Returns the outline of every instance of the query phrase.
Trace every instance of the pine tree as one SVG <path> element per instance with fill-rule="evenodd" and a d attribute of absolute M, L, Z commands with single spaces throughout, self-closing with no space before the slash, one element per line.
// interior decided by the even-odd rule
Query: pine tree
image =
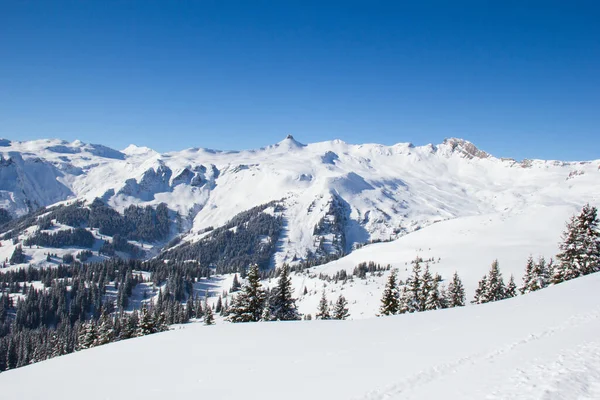
<path fill-rule="evenodd" d="M 397 270 L 392 270 L 388 278 L 386 285 L 384 289 L 379 312 L 379 315 L 393 315 L 399 313 L 399 293 L 396 278 Z M 325 299 L 325 292 L 323 292 L 323 296 L 321 302 Z M 325 302 L 325 308 L 327 305 Z M 321 309 L 321 304 L 320 305 L 320 311 Z"/>
<path fill-rule="evenodd" d="M 112 342 L 114 339 L 114 332 L 112 320 L 107 314 L 103 314 L 101 318 L 99 323 L 98 334 L 96 339 L 93 346 L 96 346 L 106 344 Z"/>
<path fill-rule="evenodd" d="M 86 349 L 94 347 L 98 337 L 95 326 L 93 321 L 89 321 L 80 325 L 79 333 L 77 343 L 78 341 L 78 349 Z"/>
<path fill-rule="evenodd" d="M 139 323 L 137 333 L 136 331 L 136 336 L 142 336 L 151 334 L 155 332 L 154 320 L 151 314 L 144 303 L 140 311 Z"/>
<path fill-rule="evenodd" d="M 263 310 L 261 317 L 261 321 L 263 321 L 267 322 L 272 320 L 271 310 L 268 297 L 267 295 L 265 301 L 264 305 Z"/>
<path fill-rule="evenodd" d="M 514 277 L 511 273 L 509 280 L 509 282 L 506 287 L 505 294 L 505 298 L 511 298 L 516 296 L 517 294 L 517 289 L 516 284 L 514 280 Z"/>
<path fill-rule="evenodd" d="M 238 275 L 236 274 L 235 273 L 233 280 L 232 286 L 230 290 L 230 293 L 233 293 L 238 291 L 241 289 L 241 285 L 238 279 Z"/>
<path fill-rule="evenodd" d="M 434 280 L 429 268 L 429 264 L 426 264 L 420 283 L 420 290 L 418 296 L 418 301 L 419 307 L 417 311 L 423 311 L 427 310 L 427 302 L 430 295 L 437 283 Z M 436 295 L 439 301 L 439 291 Z"/>
<path fill-rule="evenodd" d="M 447 307 L 456 307 L 465 305 L 465 292 L 464 287 L 456 271 L 455 272 L 451 281 L 448 285 L 445 298 Z"/>
<path fill-rule="evenodd" d="M 487 302 L 486 292 L 487 290 L 487 275 L 484 275 L 482 279 L 478 282 L 478 286 L 475 292 L 474 298 L 471 303 L 476 304 L 482 304 Z"/>
<path fill-rule="evenodd" d="M 316 319 L 327 320 L 331 319 L 329 308 L 328 299 L 327 301 L 325 289 L 323 289 L 321 298 L 319 303 L 318 310 L 315 316 Z"/>
<path fill-rule="evenodd" d="M 424 310 L 435 310 L 439 309 L 444 308 L 444 301 L 440 293 L 439 288 L 439 279 L 433 279 L 430 284 L 426 295 L 426 299 L 424 307 Z"/>
<path fill-rule="evenodd" d="M 213 313 L 211 307 L 208 306 L 207 300 L 206 299 L 204 310 L 205 308 L 204 317 L 204 325 L 212 325 L 215 323 Z"/>
<path fill-rule="evenodd" d="M 273 290 L 269 300 L 271 307 L 271 313 L 274 319 L 282 321 L 299 320 L 301 319 L 296 307 L 295 300 L 292 296 L 293 290 L 291 284 L 291 279 L 289 275 L 289 265 L 284 265 L 281 269 L 277 286 Z"/>
<path fill-rule="evenodd" d="M 222 307 L 223 307 L 222 302 L 222 297 L 220 296 L 219 295 L 215 309 L 215 313 L 221 313 Z"/>
<path fill-rule="evenodd" d="M 534 264 L 533 257 L 529 255 L 526 265 L 525 273 L 523 277 L 523 283 L 520 289 L 519 289 L 522 295 L 531 291 L 532 283 L 534 280 Z"/>
<path fill-rule="evenodd" d="M 333 316 L 332 314 L 333 319 L 342 320 L 344 320 L 350 315 L 347 306 L 348 305 L 347 301 L 344 297 L 343 295 L 340 295 L 337 300 L 334 307 L 333 312 Z"/>
<path fill-rule="evenodd" d="M 486 302 L 489 302 L 501 300 L 506 297 L 505 290 L 505 285 L 503 280 L 502 275 L 499 269 L 499 264 L 497 260 L 494 260 L 488 273 L 487 285 L 486 292 Z"/>
<path fill-rule="evenodd" d="M 262 317 L 265 300 L 265 293 L 261 285 L 259 270 L 257 265 L 252 265 L 249 270 L 247 277 L 247 283 L 243 285 L 241 291 L 232 299 L 228 319 L 232 322 L 248 322 L 259 321 Z"/>
<path fill-rule="evenodd" d="M 571 218 L 562 237 L 563 240 L 559 247 L 561 252 L 556 256 L 560 263 L 555 268 L 552 283 L 558 283 L 591 273 L 596 272 L 600 269 L 600 233 L 597 228 L 599 224 L 596 207 L 592 207 L 588 204 L 586 204 L 579 215 Z"/>
<path fill-rule="evenodd" d="M 415 312 L 422 311 L 421 306 L 422 293 L 421 292 L 423 286 L 421 282 L 422 281 L 421 274 L 420 260 L 418 257 L 414 262 L 412 274 L 406 281 L 406 290 L 404 291 L 403 306 L 409 313 Z"/>

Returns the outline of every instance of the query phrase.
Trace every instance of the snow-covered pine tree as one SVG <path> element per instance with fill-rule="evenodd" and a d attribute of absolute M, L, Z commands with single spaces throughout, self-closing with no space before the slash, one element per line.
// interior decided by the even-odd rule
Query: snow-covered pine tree
<path fill-rule="evenodd" d="M 265 300 L 263 310 L 261 317 L 261 321 L 267 322 L 272 320 L 271 310 L 268 296 L 265 296 Z"/>
<path fill-rule="evenodd" d="M 397 271 L 393 269 L 390 273 L 383 292 L 379 314 L 384 316 L 397 314 L 399 311 L 399 294 L 396 277 L 397 275 Z M 323 292 L 322 302 L 326 292 Z"/>
<path fill-rule="evenodd" d="M 502 275 L 499 269 L 499 264 L 497 260 L 493 260 L 490 270 L 487 275 L 486 300 L 488 302 L 497 301 L 506 298 L 506 288 L 503 280 Z"/>
<path fill-rule="evenodd" d="M 238 279 L 238 275 L 236 274 L 235 273 L 230 291 L 230 293 L 233 293 L 238 291 L 241 289 L 241 285 Z"/>
<path fill-rule="evenodd" d="M 340 320 L 344 320 L 350 315 L 347 307 L 348 303 L 346 299 L 345 299 L 343 295 L 340 295 L 337 300 L 334 306 L 332 317 L 334 319 Z"/>
<path fill-rule="evenodd" d="M 420 289 L 418 297 L 418 301 L 419 307 L 417 311 L 423 311 L 427 310 L 427 302 L 431 293 L 434 289 L 437 284 L 434 279 L 433 275 L 431 273 L 429 268 L 429 264 L 427 263 L 424 270 L 420 283 Z M 439 293 L 437 288 L 436 291 L 436 296 L 439 301 Z"/>
<path fill-rule="evenodd" d="M 486 294 L 487 290 L 487 275 L 484 275 L 482 279 L 478 282 L 478 286 L 475 292 L 474 298 L 471 302 L 471 303 L 476 304 L 482 304 L 488 302 Z"/>
<path fill-rule="evenodd" d="M 523 277 L 523 283 L 520 289 L 519 289 L 522 295 L 531 291 L 532 283 L 534 279 L 534 264 L 533 257 L 530 255 L 527 260 L 526 266 L 525 273 Z"/>
<path fill-rule="evenodd" d="M 213 313 L 211 308 L 209 307 L 205 307 L 204 318 L 204 325 L 212 325 L 215 323 Z"/>
<path fill-rule="evenodd" d="M 427 292 L 426 297 L 424 308 L 426 311 L 439 309 L 443 308 L 444 302 L 439 290 L 439 280 L 435 278 L 432 279 Z"/>
<path fill-rule="evenodd" d="M 277 286 L 273 289 L 269 300 L 271 308 L 271 312 L 273 319 L 283 321 L 300 320 L 301 318 L 296 307 L 295 300 L 292 295 L 293 291 L 289 274 L 289 267 L 286 263 L 281 269 Z"/>
<path fill-rule="evenodd" d="M 544 288 L 548 286 L 550 282 L 550 272 L 547 265 L 544 257 L 540 257 L 536 263 L 533 268 L 532 275 L 533 279 L 530 283 L 529 291 L 536 291 Z"/>
<path fill-rule="evenodd" d="M 222 302 L 222 298 L 220 294 L 219 296 L 216 305 L 215 309 L 215 313 L 216 313 L 220 314 L 222 310 L 223 305 Z"/>
<path fill-rule="evenodd" d="M 326 295 L 325 289 L 323 289 L 317 312 L 315 315 L 315 319 L 327 320 L 331 319 L 331 316 L 329 310 L 329 306 L 328 301 Z"/>
<path fill-rule="evenodd" d="M 517 289 L 516 284 L 514 280 L 514 277 L 511 273 L 509 280 L 509 282 L 506 287 L 505 294 L 505 298 L 511 298 L 516 296 L 517 294 Z"/>
<path fill-rule="evenodd" d="M 415 312 L 422 311 L 421 306 L 421 300 L 422 296 L 421 292 L 422 286 L 421 279 L 421 269 L 420 262 L 421 260 L 418 256 L 413 263 L 413 268 L 411 276 L 406 280 L 403 302 L 404 302 L 403 307 L 410 313 Z"/>
<path fill-rule="evenodd" d="M 579 215 L 571 218 L 562 237 L 563 240 L 559 247 L 561 252 L 556 256 L 560 263 L 555 267 L 552 283 L 558 283 L 595 272 L 600 269 L 600 233 L 598 230 L 598 223 L 597 208 L 586 204 Z"/>
<path fill-rule="evenodd" d="M 87 321 L 80 325 L 79 333 L 77 343 L 77 348 L 81 350 L 90 348 L 94 347 L 96 341 L 98 336 L 95 325 L 93 321 Z"/>
<path fill-rule="evenodd" d="M 148 310 L 146 304 L 143 304 L 140 313 L 138 328 L 135 336 L 143 336 L 151 334 L 155 332 L 154 320 L 151 313 Z"/>
<path fill-rule="evenodd" d="M 105 313 L 101 317 L 99 323 L 98 334 L 96 339 L 93 346 L 98 346 L 112 342 L 114 339 L 114 332 L 112 318 Z"/>
<path fill-rule="evenodd" d="M 448 286 L 446 292 L 446 303 L 447 307 L 456 307 L 465 305 L 465 291 L 462 282 L 457 274 L 456 270 Z"/>
<path fill-rule="evenodd" d="M 249 269 L 247 277 L 247 281 L 242 287 L 238 294 L 232 298 L 232 300 L 229 312 L 228 320 L 232 322 L 253 322 L 261 320 L 264 311 L 265 293 L 261 285 L 258 265 L 252 265 Z"/>

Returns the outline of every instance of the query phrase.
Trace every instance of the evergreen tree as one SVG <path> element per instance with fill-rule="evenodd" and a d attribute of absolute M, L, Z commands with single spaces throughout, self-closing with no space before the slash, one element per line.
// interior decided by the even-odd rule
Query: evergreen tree
<path fill-rule="evenodd" d="M 523 283 L 520 289 L 519 289 L 522 295 L 531 291 L 532 283 L 534 280 L 534 264 L 533 257 L 529 255 L 526 265 L 525 273 L 523 277 Z"/>
<path fill-rule="evenodd" d="M 444 302 L 443 298 L 440 293 L 439 288 L 439 279 L 433 279 L 426 294 L 426 299 L 424 307 L 424 310 L 434 310 L 444 308 Z"/>
<path fill-rule="evenodd" d="M 420 283 L 420 290 L 418 294 L 418 302 L 419 306 L 417 311 L 423 311 L 427 310 L 427 302 L 431 294 L 434 290 L 434 287 L 438 284 L 434 280 L 429 268 L 429 264 L 426 264 Z M 439 300 L 439 293 L 437 287 L 435 290 L 437 299 Z"/>
<path fill-rule="evenodd" d="M 422 311 L 421 306 L 422 293 L 421 293 L 423 285 L 422 284 L 420 261 L 420 258 L 417 258 L 414 262 L 412 274 L 406 281 L 406 288 L 403 294 L 403 307 L 410 313 L 415 312 Z"/>
<path fill-rule="evenodd" d="M 232 286 L 230 290 L 230 293 L 233 293 L 238 291 L 241 289 L 241 285 L 238 279 L 238 277 L 237 272 L 234 276 Z"/>
<path fill-rule="evenodd" d="M 112 320 L 109 315 L 103 314 L 101 318 L 99 323 L 98 334 L 96 339 L 94 343 L 94 347 L 95 346 L 106 344 L 112 342 L 114 338 L 114 332 Z"/>
<path fill-rule="evenodd" d="M 295 302 L 296 301 L 292 296 L 293 289 L 291 285 L 291 279 L 289 275 L 289 265 L 284 265 L 281 269 L 277 286 L 273 290 L 269 300 L 270 302 L 272 317 L 276 320 L 285 321 L 296 320 L 300 320 L 300 316 L 297 310 Z"/>
<path fill-rule="evenodd" d="M 327 301 L 325 289 L 323 289 L 321 298 L 319 303 L 318 310 L 315 316 L 316 319 L 327 320 L 331 319 L 329 308 L 328 299 Z"/>
<path fill-rule="evenodd" d="M 204 325 L 214 325 L 215 322 L 214 319 L 213 313 L 211 307 L 209 307 L 207 302 L 206 300 L 204 310 L 205 308 L 204 317 Z"/>
<path fill-rule="evenodd" d="M 384 289 L 379 312 L 379 315 L 393 315 L 399 313 L 399 293 L 397 283 L 397 277 L 396 279 L 397 271 L 392 269 L 389 276 Z"/>
<path fill-rule="evenodd" d="M 487 277 L 487 286 L 485 296 L 486 303 L 487 302 L 497 301 L 506 298 L 506 290 L 502 275 L 499 269 L 499 264 L 497 260 L 494 260 L 488 273 Z"/>
<path fill-rule="evenodd" d="M 343 295 L 340 295 L 337 300 L 334 307 L 333 312 L 332 318 L 335 319 L 340 320 L 344 320 L 350 315 L 347 306 L 348 305 L 347 301 L 344 297 Z"/>
<path fill-rule="evenodd" d="M 560 263 L 555 267 L 552 283 L 558 283 L 595 272 L 600 269 L 600 233 L 598 230 L 598 223 L 597 208 L 586 204 L 579 215 L 571 218 L 562 237 L 563 240 L 559 247 L 561 252 L 556 256 Z"/>
<path fill-rule="evenodd" d="M 247 283 L 243 285 L 241 291 L 232 299 L 228 319 L 232 322 L 252 322 L 259 321 L 262 317 L 265 300 L 265 294 L 260 282 L 259 266 L 255 264 L 250 267 L 247 277 Z"/>
<path fill-rule="evenodd" d="M 506 287 L 505 294 L 505 298 L 511 298 L 516 296 L 517 294 L 517 289 L 516 284 L 514 280 L 514 276 L 511 274 L 510 276 L 508 285 Z"/>
<path fill-rule="evenodd" d="M 78 340 L 78 349 L 86 349 L 94 347 L 97 341 L 98 337 L 95 326 L 93 321 L 89 321 L 80 325 Z"/>
<path fill-rule="evenodd" d="M 486 292 L 487 290 L 487 275 L 484 275 L 482 279 L 478 282 L 478 286 L 475 292 L 474 298 L 472 301 L 473 304 L 482 304 L 487 302 Z"/>
<path fill-rule="evenodd" d="M 151 334 L 155 332 L 155 322 L 151 314 L 144 303 L 140 311 L 139 324 L 136 336 L 142 336 Z"/>
<path fill-rule="evenodd" d="M 455 272 L 451 281 L 448 285 L 445 298 L 447 307 L 456 307 L 465 305 L 465 292 L 464 287 L 456 271 Z"/>
<path fill-rule="evenodd" d="M 262 314 L 261 317 L 261 321 L 263 321 L 267 322 L 272 320 L 271 310 L 269 302 L 268 296 L 265 296 L 265 301 Z"/>

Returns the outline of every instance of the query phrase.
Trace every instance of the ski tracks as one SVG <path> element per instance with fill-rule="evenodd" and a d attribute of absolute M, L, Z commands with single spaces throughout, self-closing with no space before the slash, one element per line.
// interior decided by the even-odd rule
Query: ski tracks
<path fill-rule="evenodd" d="M 578 349 L 561 353 L 560 358 L 551 364 L 533 365 L 516 371 L 509 381 L 495 388 L 490 388 L 485 400 L 532 399 L 541 400 L 600 399 L 600 342 L 590 342 Z M 426 385 L 481 363 L 486 364 L 506 356 L 530 343 L 551 337 L 557 333 L 581 326 L 600 319 L 600 307 L 590 312 L 575 315 L 558 325 L 537 333 L 530 334 L 520 340 L 501 347 L 495 351 L 471 354 L 446 363 L 442 363 L 407 376 L 386 388 L 376 389 L 353 399 L 358 400 L 384 400 L 412 398 L 411 394 Z"/>

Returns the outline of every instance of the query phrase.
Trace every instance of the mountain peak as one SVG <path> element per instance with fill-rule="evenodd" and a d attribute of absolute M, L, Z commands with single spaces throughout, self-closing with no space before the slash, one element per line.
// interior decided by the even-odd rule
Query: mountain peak
<path fill-rule="evenodd" d="M 491 155 L 488 153 L 479 149 L 472 143 L 467 140 L 459 138 L 446 138 L 440 147 L 445 147 L 452 153 L 459 154 L 464 157 L 469 159 L 476 158 L 489 158 Z"/>
<path fill-rule="evenodd" d="M 305 147 L 306 145 L 299 142 L 290 134 L 288 134 L 285 139 L 276 144 L 275 147 L 280 148 L 282 148 L 288 150 L 299 149 Z"/>

